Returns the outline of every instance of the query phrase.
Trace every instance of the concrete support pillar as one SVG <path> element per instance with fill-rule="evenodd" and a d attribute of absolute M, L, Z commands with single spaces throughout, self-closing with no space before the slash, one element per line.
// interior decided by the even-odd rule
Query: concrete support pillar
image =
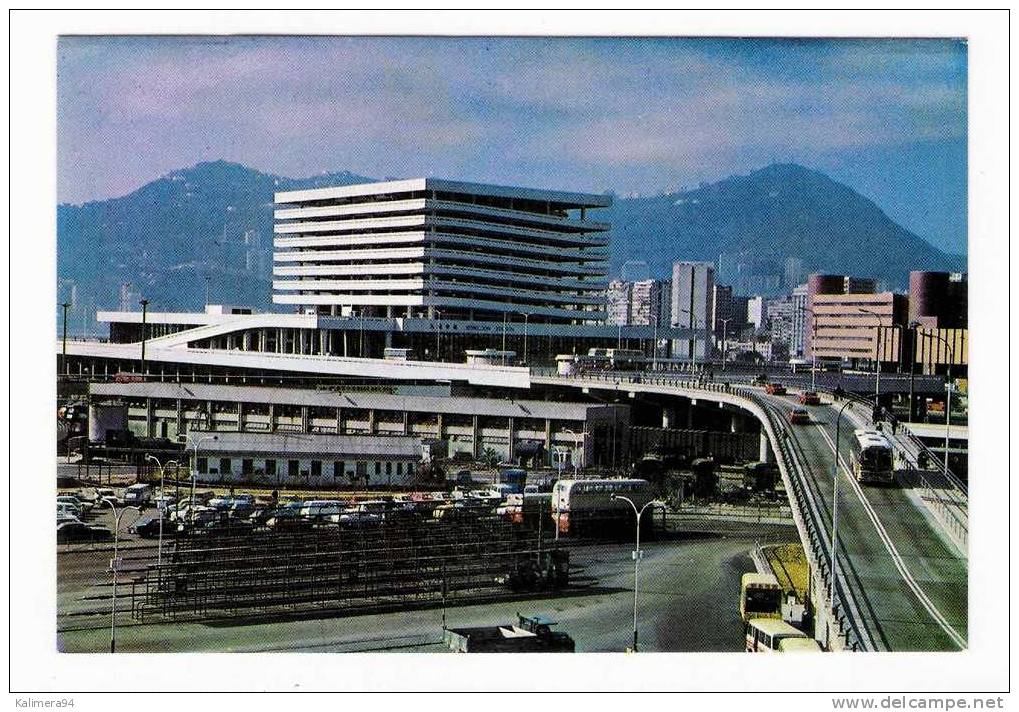
<path fill-rule="evenodd" d="M 444 436 L 444 419 L 443 414 L 439 413 L 438 412 L 436 422 L 436 437 L 441 440 Z"/>
<path fill-rule="evenodd" d="M 301 418 L 301 431 L 305 433 L 310 432 L 310 416 L 309 412 L 310 410 L 308 406 L 301 406 L 300 416 Z"/>
<path fill-rule="evenodd" d="M 405 410 L 402 415 L 402 434 L 406 436 L 410 434 L 409 413 Z"/>
<path fill-rule="evenodd" d="M 759 461 L 763 462 L 775 463 L 775 459 L 766 432 L 762 429 L 760 433 Z"/>
<path fill-rule="evenodd" d="M 177 398 L 176 405 L 176 428 L 178 434 L 184 433 L 184 409 L 183 400 Z"/>
<path fill-rule="evenodd" d="M 375 409 L 368 409 L 368 430 L 369 434 L 376 434 L 376 413 Z"/>
<path fill-rule="evenodd" d="M 274 404 L 270 403 L 268 407 L 268 432 L 275 432 L 276 428 L 276 412 Z"/>
<path fill-rule="evenodd" d="M 207 425 L 207 429 L 211 431 L 216 429 L 216 425 L 214 405 L 213 401 L 206 401 Z"/>
<path fill-rule="evenodd" d="M 472 439 L 473 455 L 476 459 L 480 457 L 482 453 L 481 442 L 481 435 L 479 425 L 479 416 L 473 414 L 472 419 Z"/>
<path fill-rule="evenodd" d="M 515 455 L 515 419 L 510 416 L 507 420 L 508 450 L 508 461 L 513 462 Z"/>
<path fill-rule="evenodd" d="M 384 343 L 386 349 L 392 347 L 392 331 L 387 331 L 384 335 Z"/>
<path fill-rule="evenodd" d="M 342 353 L 343 357 L 348 357 L 348 331 L 344 329 L 342 339 L 342 348 L 343 346 Z"/>
<path fill-rule="evenodd" d="M 244 404 L 241 402 L 237 402 L 236 407 L 237 427 L 239 431 L 243 431 L 246 429 L 244 423 Z"/>
<path fill-rule="evenodd" d="M 336 434 L 343 434 L 344 430 L 343 421 L 343 411 L 342 407 L 336 407 Z"/>
<path fill-rule="evenodd" d="M 154 437 L 154 406 L 152 398 L 146 398 L 146 433 L 147 437 Z"/>
<path fill-rule="evenodd" d="M 252 334 L 248 331 L 244 331 L 242 338 L 242 350 L 247 351 L 253 350 L 251 348 L 252 338 Z"/>
<path fill-rule="evenodd" d="M 694 429 L 694 404 L 692 401 L 687 408 L 686 429 Z"/>
<path fill-rule="evenodd" d="M 551 453 L 553 452 L 552 431 L 551 419 L 546 418 L 544 430 L 545 438 L 546 462 L 550 462 L 551 458 Z"/>

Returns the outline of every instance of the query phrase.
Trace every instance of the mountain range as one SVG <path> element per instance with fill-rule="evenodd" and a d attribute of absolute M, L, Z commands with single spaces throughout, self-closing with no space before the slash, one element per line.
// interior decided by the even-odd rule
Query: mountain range
<path fill-rule="evenodd" d="M 271 308 L 273 192 L 369 182 L 373 179 L 343 171 L 296 179 L 268 174 L 234 163 L 215 161 L 172 172 L 123 197 L 77 205 L 61 204 L 57 207 L 59 299 L 66 302 L 73 295 L 78 309 L 117 308 L 123 296 L 133 310 L 140 294 L 160 310 L 200 309 L 205 301 L 246 304 L 261 309 Z M 904 288 L 911 269 L 965 271 L 966 257 L 941 252 L 885 215 L 875 203 L 819 172 L 792 164 L 777 164 L 690 190 L 649 197 L 619 197 L 596 218 L 612 223 L 611 274 L 616 277 L 626 262 L 645 262 L 650 276 L 667 277 L 675 260 L 720 261 L 718 280 L 724 283 L 728 273 L 780 271 L 788 258 L 798 258 L 804 273 L 821 271 L 874 277 L 889 288 Z"/>

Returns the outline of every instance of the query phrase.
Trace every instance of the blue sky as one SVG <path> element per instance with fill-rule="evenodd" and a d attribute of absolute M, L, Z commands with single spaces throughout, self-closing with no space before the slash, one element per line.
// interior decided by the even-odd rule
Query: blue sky
<path fill-rule="evenodd" d="M 774 161 L 797 162 L 825 172 L 867 195 L 896 220 L 944 250 L 966 251 L 966 45 L 952 40 L 820 40 L 233 37 L 100 38 L 62 37 L 58 50 L 58 199 L 76 203 L 126 194 L 154 178 L 201 161 L 225 159 L 294 178 L 343 169 L 378 178 L 425 175 L 622 194 L 671 191 L 749 171 Z"/>

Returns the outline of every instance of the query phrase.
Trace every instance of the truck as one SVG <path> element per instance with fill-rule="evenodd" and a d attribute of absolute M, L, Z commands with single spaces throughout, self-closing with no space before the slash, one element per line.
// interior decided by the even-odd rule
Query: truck
<path fill-rule="evenodd" d="M 443 629 L 443 642 L 455 653 L 531 653 L 538 652 L 561 653 L 575 653 L 575 641 L 567 633 L 550 630 L 557 622 L 543 615 L 525 616 L 518 613 L 518 619 L 516 624 Z"/>

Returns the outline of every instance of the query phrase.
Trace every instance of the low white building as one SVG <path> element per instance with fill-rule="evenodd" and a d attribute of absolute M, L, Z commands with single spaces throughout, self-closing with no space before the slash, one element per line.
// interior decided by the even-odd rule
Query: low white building
<path fill-rule="evenodd" d="M 189 442 L 199 444 L 195 465 L 197 481 L 232 483 L 267 486 L 320 487 L 404 486 L 410 484 L 418 470 L 422 459 L 421 438 L 402 436 L 346 435 L 286 432 L 261 433 L 193 430 L 190 434 Z"/>

